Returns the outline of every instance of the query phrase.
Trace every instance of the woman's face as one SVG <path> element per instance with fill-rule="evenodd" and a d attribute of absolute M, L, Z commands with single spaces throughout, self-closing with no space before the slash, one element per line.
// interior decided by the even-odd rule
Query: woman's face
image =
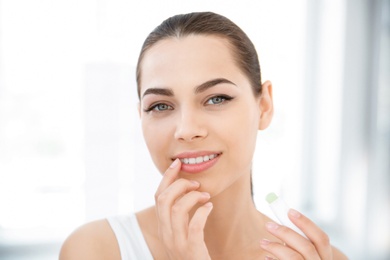
<path fill-rule="evenodd" d="M 257 132 L 261 123 L 264 105 L 262 99 L 254 96 L 248 79 L 236 65 L 231 54 L 231 49 L 227 40 L 213 36 L 201 36 L 197 35 L 181 38 L 171 38 L 160 41 L 147 51 L 143 59 L 140 91 L 141 95 L 140 110 L 143 134 L 152 159 L 159 170 L 162 174 L 177 157 L 183 162 L 179 177 L 190 179 L 195 179 L 201 183 L 201 189 L 215 195 L 228 187 L 239 178 L 250 173 L 252 157 L 255 149 Z"/>

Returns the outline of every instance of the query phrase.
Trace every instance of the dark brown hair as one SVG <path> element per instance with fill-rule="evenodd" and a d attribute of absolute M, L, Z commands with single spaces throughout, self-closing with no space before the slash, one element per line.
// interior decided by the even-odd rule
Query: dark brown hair
<path fill-rule="evenodd" d="M 158 42 L 164 39 L 176 37 L 178 38 L 190 35 L 209 35 L 218 36 L 227 39 L 232 47 L 232 54 L 238 66 L 248 78 L 251 84 L 255 96 L 261 95 L 261 78 L 260 67 L 257 53 L 253 44 L 246 34 L 234 23 L 225 17 L 211 12 L 196 12 L 185 14 L 177 15 L 169 18 L 164 21 L 149 34 L 143 45 L 139 57 L 136 71 L 136 75 L 138 94 L 140 98 L 141 72 L 142 60 L 148 49 Z"/>

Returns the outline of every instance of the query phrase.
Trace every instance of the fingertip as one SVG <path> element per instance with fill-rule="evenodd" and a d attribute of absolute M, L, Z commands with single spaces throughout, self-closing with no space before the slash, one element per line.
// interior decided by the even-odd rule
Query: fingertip
<path fill-rule="evenodd" d="M 163 176 L 169 176 L 169 178 L 172 177 L 177 177 L 175 176 L 179 173 L 180 167 L 180 163 L 182 162 L 178 159 L 175 159 L 167 169 L 164 173 Z"/>
<path fill-rule="evenodd" d="M 266 246 L 270 244 L 272 242 L 269 240 L 264 238 L 264 239 L 261 240 L 260 243 L 261 246 Z"/>
<path fill-rule="evenodd" d="M 213 207 L 213 203 L 209 201 L 209 202 L 206 203 L 202 206 L 204 207 L 208 210 L 208 214 L 212 211 Z"/>
<path fill-rule="evenodd" d="M 190 180 L 190 183 L 196 187 L 199 187 L 200 185 L 200 183 L 199 182 L 194 180 Z"/>
<path fill-rule="evenodd" d="M 212 202 L 208 202 L 203 205 L 208 208 L 213 208 L 213 203 Z"/>
<path fill-rule="evenodd" d="M 211 196 L 210 195 L 208 192 L 203 192 L 201 193 L 203 198 L 208 199 L 210 199 Z"/>
<path fill-rule="evenodd" d="M 171 164 L 165 171 L 162 175 L 162 177 L 163 177 L 157 190 L 156 194 L 159 194 L 164 190 L 177 179 L 179 171 L 179 169 L 178 165 L 180 165 L 180 161 L 179 159 L 175 159 Z"/>
<path fill-rule="evenodd" d="M 179 164 L 180 160 L 177 158 L 176 158 L 169 167 L 169 168 L 173 169 L 177 167 Z"/>
<path fill-rule="evenodd" d="M 295 210 L 291 208 L 292 209 L 289 209 L 288 213 L 291 217 L 295 218 L 299 218 L 301 217 L 301 213 L 296 210 Z"/>
<path fill-rule="evenodd" d="M 267 222 L 265 225 L 267 229 L 267 230 L 271 230 L 272 231 L 277 229 L 281 226 L 274 222 Z"/>

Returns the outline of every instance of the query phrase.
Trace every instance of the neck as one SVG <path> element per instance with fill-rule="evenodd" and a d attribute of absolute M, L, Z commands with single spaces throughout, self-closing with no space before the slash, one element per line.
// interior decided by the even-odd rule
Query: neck
<path fill-rule="evenodd" d="M 258 244 L 261 238 L 266 236 L 264 229 L 265 217 L 256 210 L 251 194 L 250 179 L 250 175 L 245 175 L 235 182 L 231 187 L 219 194 L 212 197 L 213 209 L 207 220 L 205 231 L 205 241 L 209 250 L 210 255 L 221 256 L 230 252 L 248 251 L 248 247 L 255 245 L 258 249 Z"/>

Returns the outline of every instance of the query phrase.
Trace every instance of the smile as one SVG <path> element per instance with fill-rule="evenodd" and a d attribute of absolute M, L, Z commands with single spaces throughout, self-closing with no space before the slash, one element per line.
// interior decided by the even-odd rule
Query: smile
<path fill-rule="evenodd" d="M 212 154 L 210 155 L 201 156 L 194 158 L 183 158 L 179 160 L 184 164 L 198 164 L 209 161 L 217 157 L 220 154 Z"/>
<path fill-rule="evenodd" d="M 171 159 L 179 158 L 181 162 L 181 172 L 186 173 L 192 174 L 196 174 L 204 172 L 213 167 L 219 160 L 223 152 L 207 151 L 195 151 L 193 152 L 185 152 L 178 154 Z"/>

